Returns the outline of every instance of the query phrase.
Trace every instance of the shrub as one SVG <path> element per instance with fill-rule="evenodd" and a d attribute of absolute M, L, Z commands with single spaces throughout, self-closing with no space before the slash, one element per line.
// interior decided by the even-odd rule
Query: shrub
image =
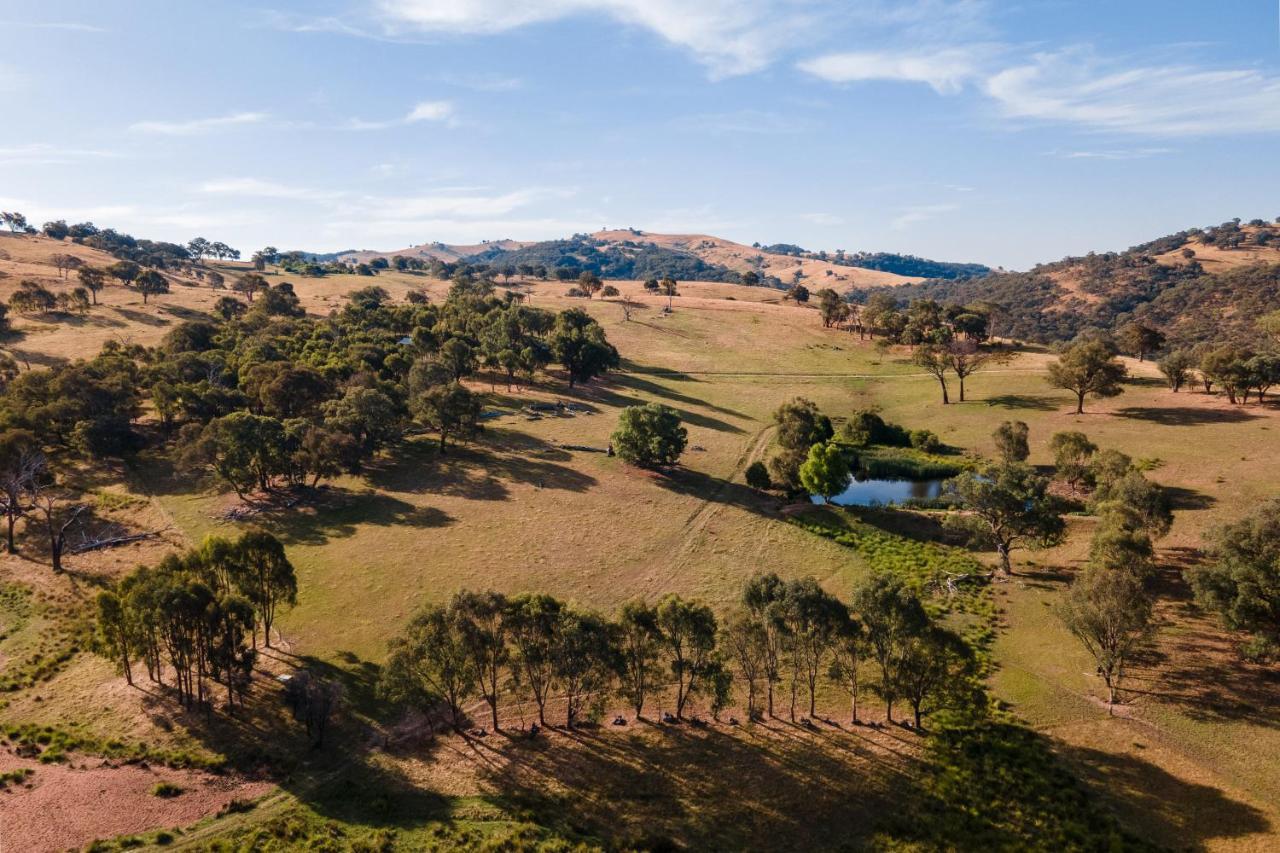
<path fill-rule="evenodd" d="M 179 796 L 185 792 L 185 789 L 180 786 L 173 783 L 163 781 L 156 784 L 152 787 L 151 792 L 154 796 L 167 799 Z"/>
<path fill-rule="evenodd" d="M 677 413 L 671 408 L 654 403 L 628 407 L 621 414 L 617 428 L 611 436 L 611 440 L 621 458 L 628 463 L 642 467 L 654 467 L 675 464 L 687 444 L 687 432 L 683 426 Z"/>
<path fill-rule="evenodd" d="M 928 453 L 936 453 L 942 449 L 943 445 L 940 439 L 932 431 L 924 429 L 914 430 L 910 433 L 910 443 L 912 448 Z"/>
<path fill-rule="evenodd" d="M 768 490 L 773 486 L 767 467 L 763 461 L 757 460 L 748 466 L 745 472 L 745 478 L 747 485 L 755 489 L 762 490 Z"/>

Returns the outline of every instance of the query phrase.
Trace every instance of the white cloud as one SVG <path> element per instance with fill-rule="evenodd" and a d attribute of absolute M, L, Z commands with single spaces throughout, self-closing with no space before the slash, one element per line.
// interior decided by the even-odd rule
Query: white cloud
<path fill-rule="evenodd" d="M 270 117 L 266 112 L 241 112 L 223 116 L 182 121 L 144 121 L 133 124 L 129 129 L 136 132 L 174 136 L 194 136 L 226 128 L 262 123 Z"/>
<path fill-rule="evenodd" d="M 34 143 L 9 147 L 0 147 L 0 165 L 19 165 L 23 166 L 44 165 L 67 165 L 88 160 L 106 159 L 122 156 L 115 152 L 103 150 L 62 147 L 46 143 Z"/>
<path fill-rule="evenodd" d="M 321 201 L 340 198 L 342 193 L 292 186 L 251 178 L 227 178 L 207 181 L 199 186 L 200 191 L 207 194 L 228 196 Z"/>
<path fill-rule="evenodd" d="M 1172 153 L 1174 149 L 1155 147 L 1141 148 L 1061 151 L 1049 152 L 1053 156 L 1057 156 L 1065 159 L 1128 160 L 1142 159 Z"/>
<path fill-rule="evenodd" d="M 1036 54 L 1028 62 L 993 74 L 986 82 L 985 90 L 1006 116 L 1080 125 L 1097 130 L 1157 136 L 1218 135 L 1248 133 L 1272 133 L 1280 131 L 1280 78 L 1257 69 L 1207 69 L 1184 65 L 1151 65 L 1128 67 L 1102 60 L 1085 48 Z"/>
<path fill-rule="evenodd" d="M 800 218 L 816 225 L 825 226 L 835 226 L 844 224 L 844 218 L 833 214 L 819 212 L 801 214 Z"/>
<path fill-rule="evenodd" d="M 507 92 L 522 89 L 526 82 L 521 78 L 493 73 L 479 72 L 458 73 L 450 72 L 433 75 L 427 79 L 449 85 L 481 92 Z"/>
<path fill-rule="evenodd" d="M 950 48 L 927 52 L 912 53 L 897 51 L 860 51 L 829 54 L 800 62 L 798 66 L 802 71 L 829 81 L 839 83 L 864 82 L 874 80 L 925 83 L 940 93 L 955 93 L 978 74 L 982 50 L 977 48 Z"/>
<path fill-rule="evenodd" d="M 895 230 L 903 230 L 912 226 L 935 218 L 958 209 L 958 204 L 940 203 L 938 204 L 920 205 L 909 207 L 891 221 L 891 228 Z"/>
<path fill-rule="evenodd" d="M 369 121 L 356 118 L 351 119 L 346 126 L 348 129 L 365 131 L 370 130 L 379 130 L 425 122 L 441 123 L 448 127 L 457 127 L 460 122 L 456 114 L 456 108 L 453 102 L 444 100 L 418 102 L 403 118 L 381 121 Z"/>
<path fill-rule="evenodd" d="M 814 17 L 806 8 L 775 0 L 699 0 L 695 4 L 676 0 L 438 0 L 377 0 L 376 6 L 389 29 L 406 28 L 431 33 L 492 34 L 578 15 L 595 14 L 607 16 L 621 23 L 650 30 L 672 44 L 690 50 L 718 76 L 748 73 L 765 68 L 782 48 L 813 26 Z"/>

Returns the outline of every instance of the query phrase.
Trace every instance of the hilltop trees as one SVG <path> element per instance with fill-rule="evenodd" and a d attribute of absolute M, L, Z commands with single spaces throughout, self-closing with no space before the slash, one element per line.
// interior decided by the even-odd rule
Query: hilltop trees
<path fill-rule="evenodd" d="M 651 403 L 641 406 L 625 407 L 619 418 L 618 426 L 611 436 L 611 441 L 621 459 L 639 467 L 649 468 L 672 465 L 677 462 L 687 443 L 687 431 L 681 424 L 679 416 L 672 408 L 656 403 Z"/>
<path fill-rule="evenodd" d="M 1083 414 L 1084 398 L 1089 395 L 1097 397 L 1113 397 L 1122 393 L 1121 383 L 1127 374 L 1125 366 L 1115 358 L 1114 350 L 1103 341 L 1095 339 L 1076 342 L 1064 350 L 1058 360 L 1049 365 L 1048 380 L 1053 386 L 1071 391 L 1077 395 L 1076 414 Z"/>

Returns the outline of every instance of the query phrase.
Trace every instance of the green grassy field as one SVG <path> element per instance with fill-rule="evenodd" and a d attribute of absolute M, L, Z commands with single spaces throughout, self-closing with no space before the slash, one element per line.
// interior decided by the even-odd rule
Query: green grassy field
<path fill-rule="evenodd" d="M 771 303 L 772 292 L 721 285 L 684 285 L 670 316 L 632 283 L 622 288 L 637 304 L 628 320 L 618 302 L 567 300 L 560 284 L 535 285 L 532 304 L 551 309 L 582 305 L 598 318 L 625 359 L 618 374 L 571 392 L 554 376 L 529 389 L 492 388 L 488 408 L 499 412 L 476 443 L 440 455 L 429 435 L 413 439 L 363 475 L 335 481 L 315 502 L 253 519 L 281 536 L 299 573 L 299 604 L 280 618 L 284 652 L 316 657 L 355 678 L 384 657 L 387 643 L 419 605 L 466 587 L 516 591 L 537 589 L 608 611 L 627 598 L 677 592 L 726 608 L 750 574 L 813 575 L 841 595 L 870 570 L 869 554 L 807 531 L 787 520 L 776 499 L 755 493 L 741 482 L 746 465 L 769 452 L 771 411 L 794 395 L 808 397 L 836 419 L 870 406 L 910 429 L 928 428 L 953 447 L 990 454 L 992 429 L 1003 419 L 1025 420 L 1031 428 L 1032 463 L 1048 465 L 1047 441 L 1056 430 L 1083 430 L 1097 443 L 1144 460 L 1153 479 L 1175 490 L 1176 522 L 1164 541 L 1160 640 L 1135 674 L 1132 701 L 1111 718 L 1086 657 L 1052 612 L 1073 571 L 1082 564 L 1091 521 L 1073 518 L 1069 542 L 1052 552 L 1015 554 L 1018 575 L 997 587 L 991 693 L 1037 732 L 1133 831 L 1160 844 L 1194 849 L 1273 850 L 1280 827 L 1280 742 L 1274 673 L 1243 665 L 1234 656 L 1231 640 L 1192 607 L 1175 568 L 1194 559 L 1209 526 L 1240 516 L 1275 491 L 1267 463 L 1280 419 L 1273 407 L 1230 407 L 1216 397 L 1164 389 L 1150 365 L 1130 364 L 1135 376 L 1123 395 L 1074 415 L 1071 396 L 1044 383 L 1045 353 L 1031 352 L 968 381 L 968 402 L 942 406 L 936 380 L 919 372 L 904 349 L 880 358 L 868 341 L 821 327 L 815 310 Z M 619 825 L 637 842 L 646 823 L 661 837 L 700 847 L 751 847 L 776 826 L 792 827 L 794 845 L 828 847 L 867 832 L 875 812 L 917 783 L 918 742 L 837 730 L 817 740 L 783 726 L 758 736 L 718 729 L 704 736 L 663 734 L 557 736 L 556 749 L 532 754 L 520 744 L 458 744 L 360 757 L 361 766 L 426 799 L 389 821 L 335 809 L 322 770 L 298 778 L 259 812 L 228 818 L 227 829 L 304 812 L 303 820 L 429 834 L 440 821 L 470 814 L 477 832 L 511 832 L 525 815 L 560 815 L 557 833 L 592 836 Z M 10 696 L 0 720 L 54 722 L 217 750 L 216 740 L 157 729 L 104 662 L 83 655 L 39 689 Z M 689 430 L 689 450 L 670 476 L 640 472 L 603 453 L 621 407 L 650 400 L 675 407 Z M 226 495 L 194 490 L 156 460 L 143 460 L 127 478 L 189 542 L 235 526 L 218 518 L 232 503 Z M 297 285 L 313 311 L 334 304 L 343 290 L 370 280 L 339 277 Z M 580 412 L 530 420 L 519 408 L 531 400 L 575 402 Z M 392 274 L 376 281 L 396 293 L 435 282 Z M 742 786 L 776 786 L 777 796 L 726 802 Z M 830 715 L 845 714 L 841 698 L 824 696 Z M 192 838 L 222 833 L 210 824 Z M 87 711 L 86 696 L 105 700 Z"/>

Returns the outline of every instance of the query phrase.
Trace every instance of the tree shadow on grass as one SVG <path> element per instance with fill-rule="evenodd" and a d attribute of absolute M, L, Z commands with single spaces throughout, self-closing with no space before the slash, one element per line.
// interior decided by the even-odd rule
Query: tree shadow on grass
<path fill-rule="evenodd" d="M 1164 486 L 1163 490 L 1169 499 L 1171 509 L 1178 511 L 1209 509 L 1217 503 L 1217 499 L 1212 496 L 1190 488 L 1171 486 Z"/>
<path fill-rule="evenodd" d="M 886 758 L 884 751 L 841 729 L 797 731 L 781 725 L 729 732 L 713 726 L 702 728 L 641 723 L 625 731 L 581 728 L 533 740 L 491 738 L 473 743 L 473 760 L 491 797 L 506 808 L 527 809 L 559 830 L 603 838 L 620 848 L 651 849 L 796 850 L 836 849 L 870 837 L 895 796 L 909 791 L 913 761 Z"/>
<path fill-rule="evenodd" d="M 112 306 L 117 313 L 128 320 L 145 325 L 154 326 L 164 326 L 171 325 L 172 321 L 162 317 L 143 311 L 116 306 Z"/>
<path fill-rule="evenodd" d="M 436 443 L 422 440 L 405 442 L 395 455 L 368 469 L 366 473 L 369 482 L 377 488 L 409 493 L 435 493 L 477 500 L 507 500 L 511 494 L 508 485 L 514 483 L 584 493 L 598 482 L 590 475 L 562 463 L 574 459 L 569 451 L 523 433 L 500 427 L 491 427 L 484 432 L 480 442 L 463 446 L 452 445 L 442 455 Z"/>
<path fill-rule="evenodd" d="M 1114 411 L 1117 416 L 1154 423 L 1165 426 L 1190 426 L 1219 423 L 1240 423 L 1257 419 L 1260 416 L 1235 408 L 1227 409 L 1188 407 L 1124 407 Z"/>
<path fill-rule="evenodd" d="M 1058 745 L 1065 759 L 1080 770 L 1082 778 L 1103 798 L 1113 806 L 1122 822 L 1132 831 L 1166 848 L 1197 851 L 1209 849 L 1210 842 L 1268 833 L 1273 828 L 1265 814 L 1251 805 L 1231 798 L 1218 788 L 1181 779 L 1137 755 L 1109 752 L 1083 747 Z"/>
<path fill-rule="evenodd" d="M 1055 411 L 1062 403 L 1061 399 L 1050 395 L 1032 394 L 1007 394 L 987 398 L 983 401 L 989 407 L 995 407 L 1007 409 L 1021 409 L 1037 411 Z"/>
<path fill-rule="evenodd" d="M 322 545 L 334 539 L 351 537 L 363 525 L 386 526 L 401 525 L 419 528 L 439 528 L 453 523 L 453 517 L 441 510 L 430 507 L 420 507 L 395 497 L 372 490 L 357 491 L 335 488 L 326 489 L 323 497 L 315 501 L 287 507 L 269 506 L 250 519 L 271 529 L 287 544 Z"/>
<path fill-rule="evenodd" d="M 603 385 L 591 385 L 577 387 L 577 396 L 581 399 L 619 408 L 644 405 L 652 401 L 640 397 L 624 394 Z M 686 424 L 723 432 L 742 434 L 745 430 L 726 421 L 683 408 L 671 406 Z M 694 401 L 697 406 L 707 406 L 701 401 Z"/>
<path fill-rule="evenodd" d="M 712 476 L 703 472 L 681 467 L 677 467 L 654 474 L 653 480 L 656 484 L 678 494 L 693 496 L 709 502 L 733 506 L 763 515 L 774 515 L 775 501 L 746 485 Z"/>
<path fill-rule="evenodd" d="M 726 416 L 744 420 L 749 419 L 747 415 L 732 409 L 710 403 L 704 399 L 681 392 L 643 377 L 636 373 L 619 374 L 611 375 L 610 380 L 612 384 L 640 393 L 686 405 L 698 406 Z M 662 373 L 657 375 L 664 379 L 682 382 L 699 382 L 686 374 L 676 373 L 668 374 Z"/>

